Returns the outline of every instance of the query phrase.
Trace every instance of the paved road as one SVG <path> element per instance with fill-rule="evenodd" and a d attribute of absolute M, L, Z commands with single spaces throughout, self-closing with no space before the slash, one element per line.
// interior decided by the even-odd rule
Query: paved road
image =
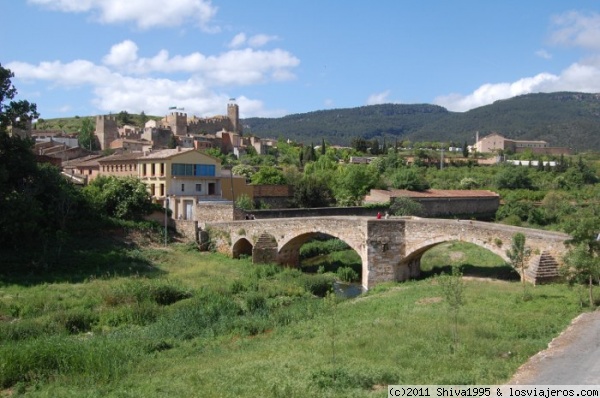
<path fill-rule="evenodd" d="M 590 313 L 585 313 L 577 317 L 565 331 L 551 342 L 548 349 L 540 352 L 534 356 L 518 370 L 508 384 L 551 385 L 567 385 L 600 384 L 600 310 Z"/>

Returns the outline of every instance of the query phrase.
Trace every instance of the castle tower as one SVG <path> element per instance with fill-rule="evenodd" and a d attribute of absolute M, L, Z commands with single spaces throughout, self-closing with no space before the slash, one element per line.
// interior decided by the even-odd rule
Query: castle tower
<path fill-rule="evenodd" d="M 110 147 L 111 142 L 119 138 L 118 128 L 116 118 L 113 116 L 98 115 L 96 118 L 96 129 L 95 134 L 100 145 L 101 151 Z"/>
<path fill-rule="evenodd" d="M 227 106 L 227 115 L 231 123 L 232 127 L 232 131 L 237 133 L 241 133 L 242 131 L 239 119 L 239 107 L 236 103 L 230 102 Z"/>
<path fill-rule="evenodd" d="M 183 113 L 177 112 L 173 112 L 166 117 L 167 123 L 170 127 L 174 135 L 178 136 L 182 136 L 187 134 L 187 114 L 182 112 Z"/>

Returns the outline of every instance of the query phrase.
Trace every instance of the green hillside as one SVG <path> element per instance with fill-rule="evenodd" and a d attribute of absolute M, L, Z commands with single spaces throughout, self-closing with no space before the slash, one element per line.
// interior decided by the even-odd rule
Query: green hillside
<path fill-rule="evenodd" d="M 562 92 L 545 94 L 530 94 L 499 101 L 464 113 L 452 112 L 438 106 L 421 104 L 417 105 L 390 104 L 366 106 L 356 108 L 328 110 L 291 115 L 280 118 L 249 118 L 243 120 L 245 131 L 260 137 L 283 137 L 307 143 L 318 142 L 323 138 L 333 144 L 349 144 L 353 137 L 373 138 L 406 139 L 413 141 L 448 141 L 473 143 L 476 130 L 482 136 L 495 131 L 509 138 L 546 140 L 553 146 L 565 146 L 580 150 L 585 149 L 600 150 L 600 95 Z"/>
<path fill-rule="evenodd" d="M 414 141 L 435 141 L 454 142 L 461 145 L 466 141 L 471 144 L 475 142 L 475 132 L 479 131 L 482 137 L 493 131 L 510 138 L 544 140 L 552 146 L 564 146 L 579 150 L 600 150 L 600 94 L 557 92 L 524 95 L 500 101 L 462 113 L 449 111 L 442 107 L 428 104 L 385 104 L 341 109 L 323 110 L 274 118 L 248 118 L 242 120 L 245 134 L 250 134 L 265 138 L 286 138 L 305 143 L 320 143 L 323 138 L 331 144 L 349 145 L 353 138 L 360 137 L 367 139 L 378 138 L 381 143 L 384 137 L 390 142 L 396 139 Z M 78 132 L 84 117 L 77 116 L 73 118 L 41 119 L 37 124 L 37 129 L 60 129 L 69 132 Z M 124 110 L 116 115 L 120 124 L 132 124 L 141 126 L 145 120 L 161 118 L 154 116 L 128 114 Z"/>

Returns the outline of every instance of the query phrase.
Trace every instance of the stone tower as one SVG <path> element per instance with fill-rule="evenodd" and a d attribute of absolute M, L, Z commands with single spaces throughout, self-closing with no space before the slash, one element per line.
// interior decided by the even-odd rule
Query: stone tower
<path fill-rule="evenodd" d="M 116 118 L 115 116 L 98 115 L 96 118 L 96 129 L 95 134 L 101 149 L 102 150 L 106 149 L 110 147 L 111 142 L 119 138 L 118 128 Z"/>
<path fill-rule="evenodd" d="M 229 103 L 227 106 L 227 115 L 231 123 L 233 132 L 240 133 L 242 132 L 241 126 L 239 120 L 239 107 L 237 104 L 233 103 Z"/>
<path fill-rule="evenodd" d="M 182 136 L 187 134 L 187 114 L 182 112 L 173 112 L 166 117 L 167 123 L 170 127 L 174 135 L 178 136 Z"/>

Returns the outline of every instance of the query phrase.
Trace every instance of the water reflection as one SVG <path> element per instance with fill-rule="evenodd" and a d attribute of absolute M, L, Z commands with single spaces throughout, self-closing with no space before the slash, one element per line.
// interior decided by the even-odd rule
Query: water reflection
<path fill-rule="evenodd" d="M 360 283 L 348 283 L 344 282 L 336 281 L 333 286 L 334 288 L 334 292 L 339 296 L 346 298 L 355 298 L 361 294 L 365 291 Z"/>

